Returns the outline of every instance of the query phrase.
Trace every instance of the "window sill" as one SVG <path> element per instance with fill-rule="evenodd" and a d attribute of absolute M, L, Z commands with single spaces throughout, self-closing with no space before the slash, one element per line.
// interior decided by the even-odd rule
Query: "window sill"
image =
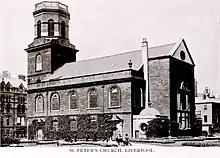
<path fill-rule="evenodd" d="M 51 112 L 59 112 L 61 110 L 51 110 Z"/>
<path fill-rule="evenodd" d="M 96 107 L 92 108 L 87 108 L 87 110 L 98 110 L 99 108 L 100 107 Z"/>
<path fill-rule="evenodd" d="M 44 113 L 44 111 L 37 111 L 36 114 Z M 20 113 L 18 114 L 23 114 L 21 113 Z"/>
<path fill-rule="evenodd" d="M 70 111 L 79 111 L 78 107 L 77 109 L 67 109 Z"/>
<path fill-rule="evenodd" d="M 121 106 L 117 106 L 113 107 L 109 107 L 106 109 L 114 109 L 121 108 Z"/>

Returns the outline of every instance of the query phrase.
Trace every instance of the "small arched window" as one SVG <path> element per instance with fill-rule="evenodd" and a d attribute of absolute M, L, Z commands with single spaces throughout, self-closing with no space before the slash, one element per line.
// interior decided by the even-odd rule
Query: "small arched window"
<path fill-rule="evenodd" d="M 113 87 L 110 88 L 109 96 L 111 97 L 109 97 L 110 101 L 110 107 L 116 107 L 120 106 L 120 92 L 118 87 L 115 86 Z"/>
<path fill-rule="evenodd" d="M 89 108 L 97 108 L 98 106 L 98 94 L 97 90 L 93 88 L 94 89 L 90 89 L 88 94 L 88 98 Z"/>
<path fill-rule="evenodd" d="M 1 113 L 4 113 L 4 105 L 5 104 L 1 103 Z"/>
<path fill-rule="evenodd" d="M 41 37 L 41 21 L 38 21 L 37 24 L 37 37 Z"/>
<path fill-rule="evenodd" d="M 48 36 L 54 36 L 54 22 L 51 18 L 49 21 L 48 19 Z"/>
<path fill-rule="evenodd" d="M 59 110 L 60 108 L 60 102 L 59 95 L 57 93 L 53 93 L 55 94 L 52 94 L 51 99 L 51 109 L 54 110 Z"/>
<path fill-rule="evenodd" d="M 41 71 L 42 69 L 42 57 L 39 53 L 36 57 L 36 71 Z"/>
<path fill-rule="evenodd" d="M 69 108 L 72 109 L 77 109 L 78 107 L 78 102 L 77 95 L 75 91 L 74 91 L 70 93 L 69 98 Z"/>
<path fill-rule="evenodd" d="M 61 26 L 61 37 L 64 38 L 65 38 L 66 34 L 66 33 L 65 30 L 66 32 L 65 26 L 66 28 L 65 23 L 66 22 L 62 21 Z"/>
<path fill-rule="evenodd" d="M 36 102 L 36 112 L 43 112 L 44 110 L 44 106 L 43 97 L 44 96 L 40 95 L 38 97 L 37 95 Z"/>

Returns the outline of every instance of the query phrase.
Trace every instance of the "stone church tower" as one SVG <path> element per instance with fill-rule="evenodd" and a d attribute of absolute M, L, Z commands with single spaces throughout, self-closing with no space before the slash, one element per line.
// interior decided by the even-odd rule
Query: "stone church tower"
<path fill-rule="evenodd" d="M 28 84 L 39 82 L 44 78 L 49 75 L 53 74 L 53 72 L 66 63 L 72 62 L 76 62 L 76 53 L 79 51 L 75 49 L 75 46 L 70 43 L 69 38 L 69 25 L 70 15 L 68 11 L 68 6 L 65 5 L 58 2 L 42 2 L 35 5 L 35 9 L 33 13 L 34 18 L 35 22 L 34 28 L 35 32 L 35 36 L 34 41 L 30 44 L 26 50 L 28 54 Z"/>

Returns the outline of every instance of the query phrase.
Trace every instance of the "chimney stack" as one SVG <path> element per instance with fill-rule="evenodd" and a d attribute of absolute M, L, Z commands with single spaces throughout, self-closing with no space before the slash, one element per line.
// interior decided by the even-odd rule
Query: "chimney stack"
<path fill-rule="evenodd" d="M 144 38 L 142 42 L 142 62 L 143 66 L 144 78 L 146 82 L 145 97 L 145 107 L 148 107 L 150 102 L 149 91 L 149 70 L 148 55 L 148 43 L 146 38 Z"/>
<path fill-rule="evenodd" d="M 26 76 L 21 74 L 17 76 L 19 77 L 18 78 L 24 81 L 26 81 Z"/>
<path fill-rule="evenodd" d="M 10 78 L 11 77 L 9 71 L 5 70 L 3 71 L 2 72 L 2 78 Z"/>

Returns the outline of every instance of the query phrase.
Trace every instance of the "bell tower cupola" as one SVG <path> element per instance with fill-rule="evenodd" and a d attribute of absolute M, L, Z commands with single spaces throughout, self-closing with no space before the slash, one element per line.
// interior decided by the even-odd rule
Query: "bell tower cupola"
<path fill-rule="evenodd" d="M 69 25 L 70 15 L 68 10 L 68 6 L 58 2 L 42 2 L 35 5 L 35 9 L 33 13 L 35 24 L 35 38 L 45 37 L 50 38 L 61 38 L 68 39 L 69 37 Z"/>
<path fill-rule="evenodd" d="M 34 18 L 34 38 L 32 43 L 28 45 L 28 48 L 24 50 L 26 50 L 28 54 L 28 84 L 32 84 L 40 82 L 46 77 L 51 74 L 60 67 L 67 63 L 76 61 L 76 53 L 79 51 L 75 49 L 75 46 L 70 43 L 69 38 L 69 26 L 70 14 L 68 8 L 68 6 L 59 2 L 47 1 L 42 1 L 44 2 L 37 3 L 34 10 L 33 14 Z"/>

